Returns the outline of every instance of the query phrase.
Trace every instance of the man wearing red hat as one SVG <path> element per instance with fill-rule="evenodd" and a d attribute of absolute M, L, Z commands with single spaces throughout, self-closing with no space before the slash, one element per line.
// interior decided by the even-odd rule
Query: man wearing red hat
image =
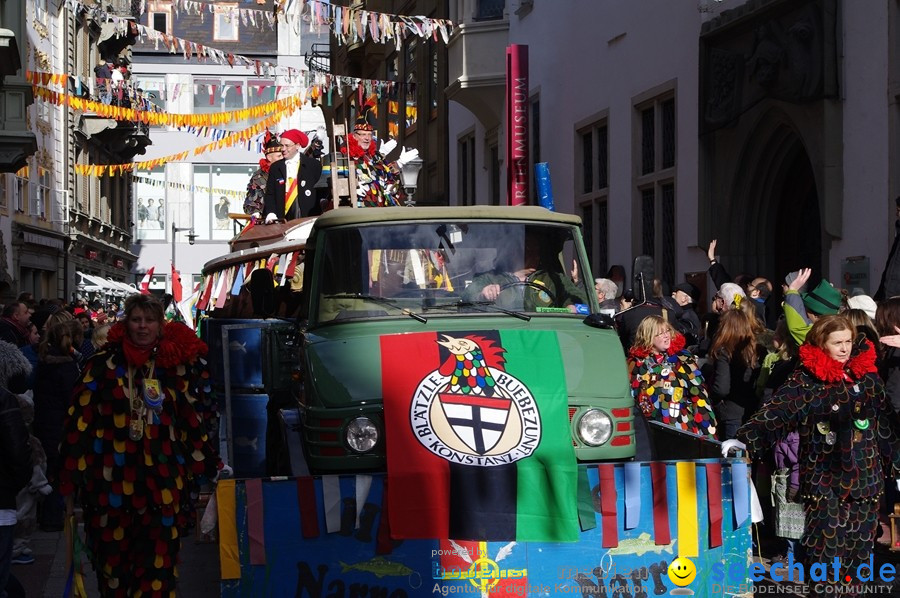
<path fill-rule="evenodd" d="M 280 135 L 283 159 L 275 162 L 271 165 L 266 186 L 264 211 L 266 224 L 281 220 L 288 220 L 318 214 L 320 210 L 316 197 L 315 186 L 321 176 L 322 166 L 319 161 L 305 154 L 311 142 L 306 134 L 296 129 L 289 129 Z"/>

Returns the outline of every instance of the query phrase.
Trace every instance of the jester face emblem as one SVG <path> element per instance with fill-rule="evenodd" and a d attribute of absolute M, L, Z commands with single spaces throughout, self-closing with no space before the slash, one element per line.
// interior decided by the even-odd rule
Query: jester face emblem
<path fill-rule="evenodd" d="M 449 356 L 438 369 L 427 374 L 419 384 L 410 408 L 410 418 L 415 436 L 425 448 L 448 461 L 470 465 L 492 466 L 513 462 L 531 455 L 541 440 L 541 420 L 533 395 L 523 383 L 503 369 L 502 348 L 495 346 L 492 340 L 475 335 L 457 338 L 443 334 L 439 344 L 447 349 Z"/>

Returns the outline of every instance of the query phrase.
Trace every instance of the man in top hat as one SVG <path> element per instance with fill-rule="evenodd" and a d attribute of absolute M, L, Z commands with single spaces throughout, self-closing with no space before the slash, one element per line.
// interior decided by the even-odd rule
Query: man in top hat
<path fill-rule="evenodd" d="M 280 135 L 283 158 L 271 164 L 265 192 L 264 210 L 265 214 L 265 223 L 269 224 L 281 220 L 289 220 L 321 213 L 314 188 L 320 177 L 322 169 L 321 162 L 305 154 L 311 142 L 306 134 L 291 128 Z"/>
<path fill-rule="evenodd" d="M 357 197 L 363 206 L 370 207 L 399 206 L 399 173 L 404 165 L 419 156 L 417 150 L 403 148 L 397 162 L 389 163 L 384 159 L 397 145 L 395 140 L 384 141 L 377 150 L 374 139 L 375 123 L 373 105 L 365 104 L 354 122 L 354 132 L 349 136 L 347 145 L 341 148 L 341 152 L 350 157 L 354 162 L 356 168 L 357 188 Z"/>
<path fill-rule="evenodd" d="M 272 164 L 283 158 L 280 140 L 267 129 L 263 145 L 264 158 L 260 159 L 258 168 L 251 176 L 244 202 L 243 209 L 246 214 L 253 216 L 255 220 L 259 219 L 264 208 L 266 187 L 270 168 Z"/>

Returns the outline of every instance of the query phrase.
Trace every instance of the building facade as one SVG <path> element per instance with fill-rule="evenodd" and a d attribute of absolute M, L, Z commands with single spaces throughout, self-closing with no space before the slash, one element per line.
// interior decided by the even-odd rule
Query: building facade
<path fill-rule="evenodd" d="M 862 6 L 839 0 L 784 0 L 616 3 L 579 3 L 578 7 L 539 0 L 457 0 L 450 3 L 450 18 L 459 24 L 449 46 L 449 157 L 455 176 L 450 177 L 451 204 L 505 202 L 504 112 L 505 47 L 521 43 L 529 46 L 530 162 L 549 162 L 556 209 L 582 216 L 593 272 L 600 276 L 614 263 L 629 267 L 635 255 L 653 255 L 657 276 L 670 283 L 700 279 L 707 266 L 706 246 L 715 237 L 721 259 L 733 276 L 744 271 L 780 281 L 788 271 L 807 265 L 839 286 L 874 293 L 891 244 L 898 180 L 891 167 L 900 141 L 897 107 L 898 64 L 895 55 L 900 17 L 896 3 Z"/>
<path fill-rule="evenodd" d="M 136 257 L 130 253 L 130 176 L 91 177 L 76 173 L 75 164 L 128 164 L 150 142 L 144 125 L 99 116 L 91 107 L 77 113 L 60 102 L 42 96 L 24 111 L 21 125 L 34 139 L 36 152 L 18 163 L 13 173 L 4 175 L 2 184 L 4 203 L 0 205 L 0 213 L 9 217 L 9 236 L 4 240 L 8 285 L 6 300 L 18 292 L 30 292 L 36 299 L 60 297 L 71 300 L 79 291 L 82 272 L 107 280 L 124 281 Z M 122 0 L 106 2 L 103 9 L 62 3 L 56 0 L 32 0 L 18 5 L 28 26 L 23 37 L 21 81 L 22 96 L 32 97 L 32 83 L 63 98 L 67 95 L 98 102 L 103 98 L 94 83 L 94 69 L 102 60 L 116 62 L 126 75 L 130 67 L 129 48 L 135 38 L 131 24 L 138 3 Z M 32 80 L 26 80 L 26 70 L 34 74 Z M 14 124 L 9 128 L 14 132 L 19 128 Z M 128 98 L 118 100 L 124 106 Z"/>
<path fill-rule="evenodd" d="M 187 149 L 192 151 L 186 159 L 171 160 L 149 171 L 135 171 L 133 215 L 134 253 L 140 257 L 132 271 L 133 280 L 138 280 L 151 268 L 155 268 L 150 288 L 159 293 L 171 288 L 171 262 L 179 272 L 186 295 L 199 281 L 204 263 L 229 252 L 228 243 L 243 222 L 229 218 L 227 214 L 241 214 L 246 188 L 252 173 L 259 167 L 261 132 L 243 143 L 197 154 L 192 150 L 252 126 L 262 119 L 256 118 L 215 127 L 151 127 L 152 146 L 142 160 L 164 159 Z M 274 24 L 264 17 L 273 13 L 272 0 L 240 5 L 233 2 L 214 2 L 211 13 L 205 4 L 202 13 L 180 11 L 173 1 L 149 0 L 139 23 L 169 36 L 278 66 L 260 70 L 213 60 L 186 59 L 183 52 L 171 54 L 167 45 L 145 38 L 135 46 L 133 83 L 162 111 L 178 114 L 209 114 L 250 108 L 303 93 L 304 89 L 299 73 L 305 66 L 304 56 L 319 37 L 304 31 L 293 31 L 284 21 Z M 308 106 L 289 114 L 270 130 L 275 133 L 294 127 L 312 133 L 324 122 L 319 109 Z"/>
<path fill-rule="evenodd" d="M 28 31 L 25 4 L 16 0 L 0 0 L 0 174 L 0 198 L 0 303 L 6 302 L 18 292 L 18 277 L 11 250 L 12 226 L 12 217 L 15 213 L 15 173 L 26 166 L 29 158 L 37 151 L 37 138 L 28 125 L 28 107 L 33 101 L 31 86 L 25 79 L 25 60 L 29 53 L 26 48 Z"/>
<path fill-rule="evenodd" d="M 359 100 L 376 102 L 378 115 L 376 131 L 378 139 L 396 138 L 399 148 L 387 157 L 395 160 L 401 147 L 416 148 L 423 162 L 414 199 L 417 205 L 447 205 L 450 171 L 447 153 L 448 109 L 445 90 L 447 85 L 447 45 L 439 39 L 408 35 L 399 48 L 390 40 L 386 43 L 367 38 L 365 42 L 339 43 L 332 36 L 330 73 L 352 77 L 397 83 L 388 93 L 381 95 L 373 92 L 360 94 L 358 89 L 348 89 L 323 107 L 328 122 L 344 124 L 350 129 L 356 116 Z M 414 15 L 437 19 L 447 19 L 447 1 L 419 0 L 344 0 L 333 4 L 397 15 Z"/>

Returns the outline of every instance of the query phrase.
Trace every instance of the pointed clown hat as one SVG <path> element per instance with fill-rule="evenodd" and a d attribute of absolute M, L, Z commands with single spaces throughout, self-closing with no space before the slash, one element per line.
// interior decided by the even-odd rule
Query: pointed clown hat
<path fill-rule="evenodd" d="M 355 131 L 374 131 L 376 123 L 377 110 L 374 104 L 366 101 L 359 110 L 353 127 Z"/>

